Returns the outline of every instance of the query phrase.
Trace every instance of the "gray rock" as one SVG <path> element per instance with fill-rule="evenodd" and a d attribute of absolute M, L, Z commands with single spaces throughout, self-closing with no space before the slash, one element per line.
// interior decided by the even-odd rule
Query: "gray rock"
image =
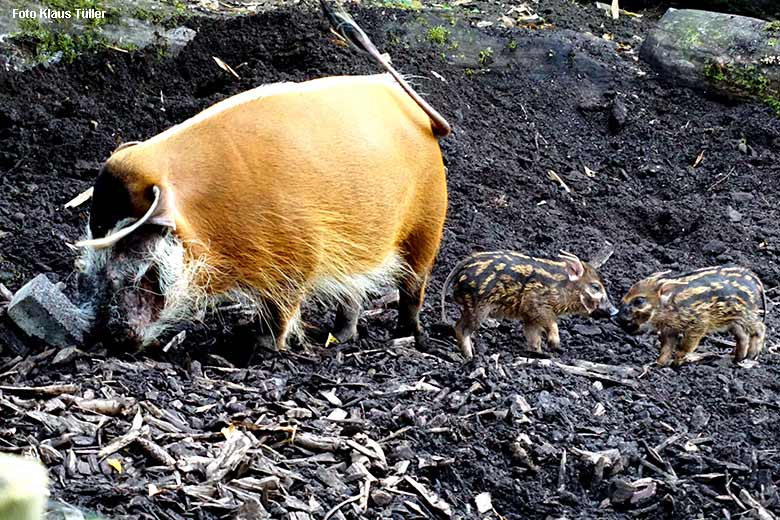
<path fill-rule="evenodd" d="M 170 53 L 175 56 L 196 36 L 197 32 L 190 28 L 184 26 L 180 26 L 165 32 L 164 37 L 168 43 Z"/>
<path fill-rule="evenodd" d="M 723 242 L 718 240 L 713 240 L 706 243 L 703 247 L 703 252 L 706 254 L 716 255 L 724 253 L 727 249 L 727 245 Z"/>
<path fill-rule="evenodd" d="M 718 93 L 731 98 L 746 98 L 761 101 L 780 108 L 780 32 L 775 25 L 761 19 L 695 10 L 683 10 L 669 9 L 646 39 L 640 51 L 641 58 L 652 66 L 666 80 L 694 88 Z"/>
<path fill-rule="evenodd" d="M 728 216 L 731 222 L 736 223 L 742 221 L 743 217 L 743 215 L 732 207 L 728 205 L 727 212 Z"/>
<path fill-rule="evenodd" d="M 627 121 L 628 111 L 624 102 L 620 96 L 616 96 L 613 102 L 608 123 L 610 131 L 616 134 L 621 130 Z"/>
<path fill-rule="evenodd" d="M 51 345 L 61 347 L 66 347 L 82 343 L 87 324 L 81 315 L 79 310 L 43 273 L 34 278 L 19 290 L 14 296 L 8 308 L 7 313 L 17 326 L 29 335 L 39 338 Z"/>

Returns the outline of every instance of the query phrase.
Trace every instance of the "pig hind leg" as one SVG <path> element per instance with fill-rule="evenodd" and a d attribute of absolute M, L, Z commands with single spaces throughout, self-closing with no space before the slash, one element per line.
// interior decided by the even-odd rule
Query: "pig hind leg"
<path fill-rule="evenodd" d="M 481 311 L 466 303 L 461 309 L 461 314 L 459 319 L 454 328 L 455 330 L 456 338 L 462 354 L 468 360 L 473 359 L 473 346 L 471 336 L 480 326 L 489 313 L 485 310 Z"/>
<path fill-rule="evenodd" d="M 763 350 L 765 342 L 766 327 L 763 323 L 759 322 L 754 325 L 749 341 L 748 353 L 747 355 L 749 359 L 757 359 L 760 354 Z"/>
<path fill-rule="evenodd" d="M 422 338 L 422 330 L 419 320 L 419 313 L 423 303 L 427 279 L 433 265 L 439 247 L 442 226 L 440 222 L 429 221 L 424 228 L 418 230 L 409 235 L 401 245 L 401 256 L 411 271 L 401 274 L 399 281 L 398 324 L 395 333 L 397 337 L 414 336 L 419 343 Z"/>

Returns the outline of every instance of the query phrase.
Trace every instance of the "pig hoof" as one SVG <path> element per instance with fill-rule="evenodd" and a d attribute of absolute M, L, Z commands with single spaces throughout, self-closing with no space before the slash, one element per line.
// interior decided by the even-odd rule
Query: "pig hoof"
<path fill-rule="evenodd" d="M 339 343 L 344 343 L 354 339 L 358 339 L 358 332 L 357 327 L 346 327 L 339 330 L 330 333 L 336 338 Z"/>
<path fill-rule="evenodd" d="M 274 351 L 282 351 L 286 350 L 286 347 L 282 346 L 281 347 L 274 336 L 270 334 L 266 334 L 259 337 L 257 341 L 257 346 L 265 350 Z"/>

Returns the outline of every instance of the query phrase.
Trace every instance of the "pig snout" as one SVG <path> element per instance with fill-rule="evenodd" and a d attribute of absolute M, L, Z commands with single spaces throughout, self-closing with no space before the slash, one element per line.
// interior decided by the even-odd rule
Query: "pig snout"
<path fill-rule="evenodd" d="M 629 305 L 622 305 L 611 319 L 616 323 L 626 332 L 632 335 L 637 335 L 642 332 L 639 324 L 633 319 L 633 314 Z"/>
<path fill-rule="evenodd" d="M 611 302 L 608 297 L 604 297 L 599 303 L 598 307 L 591 313 L 591 317 L 598 319 L 613 319 L 617 314 L 618 316 L 619 311 Z"/>

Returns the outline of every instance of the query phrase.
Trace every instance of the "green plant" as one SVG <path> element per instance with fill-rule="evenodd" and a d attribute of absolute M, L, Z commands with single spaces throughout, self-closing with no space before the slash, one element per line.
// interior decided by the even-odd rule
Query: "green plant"
<path fill-rule="evenodd" d="M 492 63 L 493 59 L 493 51 L 491 47 L 487 47 L 479 52 L 478 60 L 480 65 L 484 67 Z"/>
<path fill-rule="evenodd" d="M 508 42 L 507 47 L 510 51 L 512 51 L 516 50 L 518 46 L 518 42 L 516 40 L 512 39 Z"/>
<path fill-rule="evenodd" d="M 441 25 L 437 25 L 429 29 L 427 33 L 427 40 L 433 44 L 442 45 L 446 43 L 449 39 L 450 35 L 450 31 L 445 27 Z"/>

